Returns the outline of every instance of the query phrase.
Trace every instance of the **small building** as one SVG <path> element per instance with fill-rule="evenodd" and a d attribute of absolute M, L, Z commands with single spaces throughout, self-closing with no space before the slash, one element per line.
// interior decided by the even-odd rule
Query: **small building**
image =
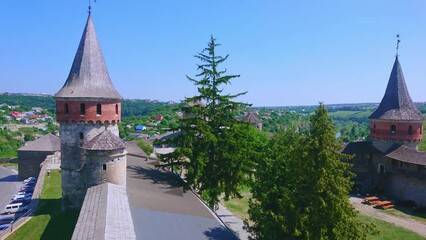
<path fill-rule="evenodd" d="M 48 134 L 34 141 L 27 142 L 27 144 L 19 149 L 18 150 L 18 161 L 19 179 L 23 180 L 29 177 L 38 177 L 40 170 L 40 164 L 45 160 L 48 155 L 52 155 L 56 152 L 60 151 L 60 139 L 52 134 Z"/>
<path fill-rule="evenodd" d="M 164 120 L 163 119 L 163 115 L 156 115 L 155 118 L 160 121 Z"/>
<path fill-rule="evenodd" d="M 142 125 L 139 125 L 135 126 L 135 131 L 139 133 L 140 132 L 146 130 L 146 126 Z"/>

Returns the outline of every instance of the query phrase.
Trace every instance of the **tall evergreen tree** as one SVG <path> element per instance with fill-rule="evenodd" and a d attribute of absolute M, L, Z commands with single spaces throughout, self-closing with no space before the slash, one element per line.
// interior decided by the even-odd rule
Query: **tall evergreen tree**
<path fill-rule="evenodd" d="M 174 152 L 163 157 L 163 161 L 168 165 L 178 165 L 182 167 L 188 185 L 196 188 L 211 207 L 215 206 L 222 194 L 227 199 L 234 196 L 239 197 L 238 186 L 242 184 L 246 184 L 254 168 L 253 151 L 257 145 L 262 143 L 262 137 L 257 137 L 258 132 L 247 123 L 238 121 L 237 116 L 248 104 L 233 100 L 246 92 L 233 95 L 223 93 L 223 86 L 231 83 L 232 79 L 239 77 L 239 75 L 226 75 L 226 70 L 219 70 L 218 66 L 227 59 L 228 55 L 224 57 L 217 55 L 215 51 L 219 45 L 212 36 L 207 48 L 194 56 L 202 62 L 198 65 L 199 72 L 195 78 L 187 77 L 198 88 L 198 95 L 186 99 L 181 106 L 185 116 L 180 121 L 181 134 L 171 141 L 177 147 Z"/>
<path fill-rule="evenodd" d="M 278 134 L 272 141 L 268 156 L 259 167 L 256 172 L 256 180 L 252 186 L 253 198 L 250 203 L 249 213 L 252 224 L 245 223 L 256 239 L 365 239 L 368 233 L 372 230 L 371 226 L 359 222 L 356 217 L 356 212 L 347 199 L 352 185 L 351 179 L 353 175 L 349 170 L 351 165 L 342 161 L 344 156 L 339 152 L 341 148 L 336 139 L 332 122 L 323 104 L 321 104 L 314 114 L 310 119 L 310 130 L 305 134 L 301 134 L 291 131 Z"/>

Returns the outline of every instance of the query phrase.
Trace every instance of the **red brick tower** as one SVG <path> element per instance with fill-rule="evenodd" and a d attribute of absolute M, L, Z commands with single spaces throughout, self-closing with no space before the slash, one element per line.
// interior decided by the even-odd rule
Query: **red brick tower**
<path fill-rule="evenodd" d="M 389 80 L 385 94 L 378 108 L 370 115 L 370 136 L 377 147 L 380 145 L 389 147 L 391 144 L 398 143 L 406 145 L 410 147 L 417 148 L 417 144 L 422 140 L 423 124 L 423 117 L 414 104 L 409 94 L 405 81 L 401 66 L 397 55 Z"/>

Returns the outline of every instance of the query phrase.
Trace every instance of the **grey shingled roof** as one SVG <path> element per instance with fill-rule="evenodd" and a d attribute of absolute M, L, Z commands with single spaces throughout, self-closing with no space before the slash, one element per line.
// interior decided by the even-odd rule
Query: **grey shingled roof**
<path fill-rule="evenodd" d="M 401 145 L 400 147 L 389 153 L 386 156 L 393 159 L 404 162 L 408 163 L 421 165 L 426 166 L 426 152 L 421 152 L 415 149 L 408 147 L 404 145 Z"/>
<path fill-rule="evenodd" d="M 84 144 L 83 148 L 87 150 L 113 150 L 122 149 L 126 148 L 126 146 L 122 140 L 118 137 L 108 130 L 105 130 L 99 134 L 93 138 L 93 139 L 88 142 Z"/>
<path fill-rule="evenodd" d="M 57 137 L 51 134 L 47 134 L 47 135 L 33 141 L 28 142 L 25 146 L 21 147 L 18 151 L 38 151 L 49 152 L 60 151 L 60 139 Z"/>
<path fill-rule="evenodd" d="M 422 121 L 425 120 L 414 104 L 409 94 L 405 81 L 401 66 L 399 62 L 398 57 L 396 57 L 386 90 L 385 94 L 378 108 L 370 115 L 369 119 L 396 120 Z"/>
<path fill-rule="evenodd" d="M 89 15 L 78 49 L 76 54 L 68 77 L 64 85 L 55 96 L 57 98 L 83 98 L 87 97 L 94 98 L 110 99 L 114 100 L 122 98 L 116 90 L 111 82 L 97 38 L 91 15 Z"/>
<path fill-rule="evenodd" d="M 81 240 L 128 239 L 136 239 L 133 222 L 129 206 L 129 203 L 125 187 L 109 183 L 105 183 L 100 185 L 94 186 L 88 189 L 73 234 L 72 239 Z"/>

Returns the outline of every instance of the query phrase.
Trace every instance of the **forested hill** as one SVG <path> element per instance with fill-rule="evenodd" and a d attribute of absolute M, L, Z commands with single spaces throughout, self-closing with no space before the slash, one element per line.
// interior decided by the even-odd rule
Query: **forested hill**
<path fill-rule="evenodd" d="M 54 114 L 55 110 L 55 101 L 51 95 L 47 95 L 13 94 L 0 94 L 0 104 L 5 103 L 9 105 L 19 105 L 21 110 L 29 110 L 33 107 L 41 107 L 47 109 Z M 163 102 L 148 102 L 144 100 L 126 100 L 128 99 L 122 101 L 122 117 L 151 115 L 152 113 L 163 114 L 167 112 L 173 111 L 179 105 L 175 104 L 170 105 Z"/>

